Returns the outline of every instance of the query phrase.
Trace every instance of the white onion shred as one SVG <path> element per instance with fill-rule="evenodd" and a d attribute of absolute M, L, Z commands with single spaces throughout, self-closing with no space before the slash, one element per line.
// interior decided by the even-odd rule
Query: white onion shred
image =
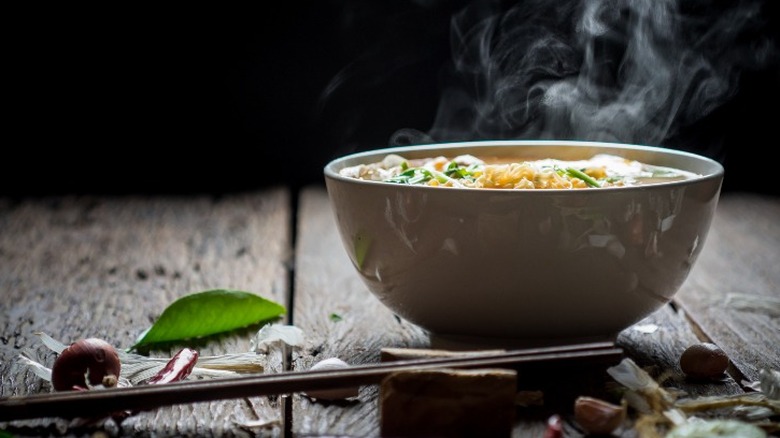
<path fill-rule="evenodd" d="M 32 372 L 41 378 L 47 381 L 51 381 L 51 369 L 46 367 L 39 363 L 30 359 L 22 354 L 19 354 L 18 357 L 22 365 L 29 367 Z"/>
<path fill-rule="evenodd" d="M 39 337 L 44 346 L 48 348 L 58 354 L 62 352 L 68 346 L 54 339 L 47 334 L 40 332 L 34 333 Z"/>
<path fill-rule="evenodd" d="M 259 353 L 267 353 L 270 345 L 279 342 L 295 347 L 302 346 L 304 342 L 304 332 L 299 328 L 293 325 L 269 324 L 262 327 L 253 338 L 250 343 L 250 350 Z"/>

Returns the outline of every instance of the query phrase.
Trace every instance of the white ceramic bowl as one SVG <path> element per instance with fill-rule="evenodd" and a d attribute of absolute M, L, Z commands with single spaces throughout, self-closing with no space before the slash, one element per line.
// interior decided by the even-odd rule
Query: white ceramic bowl
<path fill-rule="evenodd" d="M 343 245 L 358 273 L 372 293 L 394 313 L 430 332 L 436 338 L 459 344 L 544 344 L 616 338 L 617 334 L 667 303 L 683 284 L 703 247 L 718 202 L 724 171 L 720 163 L 701 156 L 664 148 L 607 143 L 564 141 L 482 141 L 380 149 L 341 157 L 327 164 L 323 173 Z M 585 159 L 597 153 L 609 153 L 651 164 L 674 167 L 702 175 L 689 180 L 619 188 L 521 190 L 449 188 L 405 185 L 361 180 L 338 175 L 343 167 L 378 162 L 390 153 L 412 158 L 469 154 L 477 156 L 509 156 L 529 158 Z"/>

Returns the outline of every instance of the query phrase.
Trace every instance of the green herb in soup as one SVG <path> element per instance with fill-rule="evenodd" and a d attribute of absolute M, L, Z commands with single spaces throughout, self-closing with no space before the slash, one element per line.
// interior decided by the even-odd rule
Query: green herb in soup
<path fill-rule="evenodd" d="M 699 175 L 679 169 L 652 165 L 607 154 L 599 154 L 584 160 L 572 160 L 544 159 L 523 161 L 494 158 L 481 159 L 471 155 L 463 155 L 452 158 L 440 157 L 417 159 L 409 159 L 392 154 L 386 156 L 381 162 L 359 165 L 342 169 L 340 175 L 359 179 L 401 184 L 469 188 L 514 189 L 564 189 L 616 187 L 665 182 L 688 179 Z"/>

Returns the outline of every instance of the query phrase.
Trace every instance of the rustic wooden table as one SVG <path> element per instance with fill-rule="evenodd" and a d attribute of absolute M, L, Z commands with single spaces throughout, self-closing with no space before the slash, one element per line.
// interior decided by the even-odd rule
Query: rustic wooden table
<path fill-rule="evenodd" d="M 289 357 L 272 349 L 263 359 L 268 373 L 307 369 L 323 357 L 338 357 L 353 365 L 379 362 L 382 347 L 430 347 L 430 339 L 422 330 L 390 313 L 367 290 L 353 270 L 340 244 L 324 187 L 311 186 L 296 194 L 283 187 L 271 187 L 254 192 L 212 197 L 66 197 L 0 201 L 0 379 L 0 396 L 5 397 L 51 392 L 51 387 L 17 359 L 22 352 L 50 365 L 56 356 L 40 344 L 35 332 L 44 332 L 63 342 L 96 335 L 118 346 L 129 346 L 175 298 L 197 291 L 221 288 L 249 290 L 288 305 L 287 322 L 304 330 L 305 345 L 293 348 Z M 618 346 L 638 364 L 668 373 L 664 384 L 694 394 L 721 395 L 748 392 L 747 382 L 757 381 L 761 368 L 780 369 L 780 198 L 751 194 L 727 193 L 723 195 L 705 249 L 675 301 L 619 335 Z M 119 424 L 111 420 L 87 424 L 59 418 L 26 419 L 0 423 L 0 436 L 83 435 L 160 436 L 380 436 L 378 386 L 363 386 L 356 401 L 322 403 L 300 395 L 254 397 L 168 406 L 131 416 Z M 564 417 L 566 437 L 583 435 L 572 417 L 572 396 L 592 391 L 608 377 L 602 368 L 589 377 L 583 367 L 570 366 L 545 379 L 530 378 L 525 390 L 543 389 L 545 404 L 538 407 L 518 408 L 513 436 L 542 436 L 548 416 L 557 412 Z M 715 342 L 727 352 L 732 362 L 727 379 L 716 383 L 696 383 L 685 380 L 677 364 L 683 349 L 700 340 Z M 200 341 L 196 346 L 203 355 L 248 351 L 256 327 Z M 178 349 L 173 345 L 170 350 L 149 352 L 167 358 Z M 618 432 L 624 436 L 634 436 L 630 427 Z"/>

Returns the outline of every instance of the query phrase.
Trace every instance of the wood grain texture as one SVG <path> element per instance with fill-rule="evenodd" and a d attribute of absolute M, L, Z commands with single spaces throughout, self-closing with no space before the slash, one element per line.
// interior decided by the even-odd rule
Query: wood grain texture
<path fill-rule="evenodd" d="M 395 316 L 373 296 L 359 278 L 342 247 L 326 192 L 322 188 L 312 187 L 301 192 L 298 218 L 296 250 L 295 299 L 293 322 L 305 332 L 306 346 L 293 353 L 293 370 L 306 370 L 319 360 L 337 356 L 351 365 L 380 362 L 380 350 L 384 347 L 405 347 L 424 348 L 429 345 L 427 335 L 419 328 Z M 294 396 L 292 430 L 294 435 L 318 434 L 326 435 L 379 436 L 377 386 L 363 387 L 357 400 L 338 403 L 316 402 L 304 396 Z M 343 320 L 334 322 L 329 316 L 333 313 L 338 314 Z"/>
<path fill-rule="evenodd" d="M 748 381 L 756 381 L 761 368 L 780 369 L 780 198 L 748 194 L 726 195 L 721 198 L 712 227 L 699 258 L 688 279 L 675 298 L 707 337 L 726 351 L 732 362 Z"/>
<path fill-rule="evenodd" d="M 0 200 L 0 287 L 3 303 L 0 313 L 0 397 L 50 391 L 50 386 L 17 362 L 17 354 L 24 352 L 50 367 L 56 357 L 38 342 L 34 332 L 42 331 L 65 343 L 84 337 L 98 336 L 119 347 L 128 347 L 172 301 L 188 293 L 219 288 L 247 290 L 286 304 L 289 291 L 288 271 L 291 252 L 291 223 L 290 192 L 279 187 L 256 193 L 235 195 L 217 199 L 208 197 L 180 198 L 90 198 L 72 197 L 18 201 Z M 44 431 L 78 434 L 101 429 L 108 433 L 135 436 L 172 436 L 281 435 L 281 424 L 263 430 L 242 429 L 235 424 L 267 419 L 281 421 L 282 411 L 277 398 L 256 398 L 176 406 L 138 414 L 117 425 L 112 420 L 79 428 L 76 422 L 45 419 L 11 423 L 7 428 L 21 435 L 39 435 Z M 248 351 L 250 338 L 258 328 L 248 328 L 229 335 L 216 336 L 196 342 L 201 355 Z M 267 355 L 267 373 L 284 369 L 280 351 Z M 182 346 L 171 345 L 169 349 L 152 351 L 148 354 L 168 358 Z"/>
<path fill-rule="evenodd" d="M 663 307 L 638 323 L 620 333 L 616 344 L 624 349 L 626 356 L 648 371 L 664 388 L 673 388 L 686 394 L 691 397 L 707 395 L 726 395 L 743 393 L 742 387 L 729 374 L 724 374 L 722 379 L 712 382 L 690 381 L 682 372 L 679 366 L 679 359 L 685 349 L 701 341 L 693 329 L 684 311 L 678 310 L 672 304 Z"/>
<path fill-rule="evenodd" d="M 15 361 L 22 351 L 47 364 L 55 357 L 39 344 L 33 333 L 41 330 L 64 342 L 95 334 L 119 346 L 129 346 L 167 304 L 186 293 L 215 288 L 246 289 L 287 304 L 290 289 L 294 291 L 291 322 L 305 331 L 305 346 L 292 349 L 292 362 L 285 367 L 283 354 L 277 350 L 267 356 L 268 371 L 305 370 L 324 358 L 338 357 L 351 364 L 379 363 L 382 347 L 431 348 L 431 340 L 423 330 L 391 314 L 361 282 L 343 248 L 324 187 L 314 186 L 301 191 L 297 214 L 294 289 L 289 284 L 293 222 L 289 192 L 283 188 L 221 198 L 64 198 L 21 201 L 0 200 L 0 397 L 50 391 L 49 386 Z M 627 355 L 669 386 L 693 396 L 743 392 L 740 379 L 754 380 L 762 367 L 779 368 L 780 270 L 780 200 L 746 193 L 723 196 L 703 251 L 675 301 L 619 334 L 618 343 Z M 9 429 L 21 436 L 59 435 L 86 436 L 98 431 L 121 436 L 271 436 L 380 436 L 378 386 L 363 387 L 356 399 L 337 402 L 318 401 L 301 394 L 293 395 L 289 423 L 283 423 L 282 397 L 263 397 L 169 407 L 137 415 L 118 425 L 110 421 L 94 425 L 47 419 L 11 423 Z M 605 395 L 606 366 L 590 371 L 575 369 L 529 369 L 518 375 L 523 390 L 547 390 L 542 408 L 520 408 L 512 436 L 541 436 L 550 413 L 564 414 L 566 436 L 583 436 L 572 418 L 572 396 L 581 394 L 597 396 Z M 688 382 L 679 370 L 678 359 L 686 347 L 703 339 L 714 341 L 728 353 L 734 365 L 731 375 L 712 383 Z M 256 327 L 225 336 L 212 337 L 197 344 L 203 355 L 246 350 Z M 170 356 L 178 348 L 151 351 L 151 355 Z M 633 436 L 629 429 L 615 436 Z"/>

